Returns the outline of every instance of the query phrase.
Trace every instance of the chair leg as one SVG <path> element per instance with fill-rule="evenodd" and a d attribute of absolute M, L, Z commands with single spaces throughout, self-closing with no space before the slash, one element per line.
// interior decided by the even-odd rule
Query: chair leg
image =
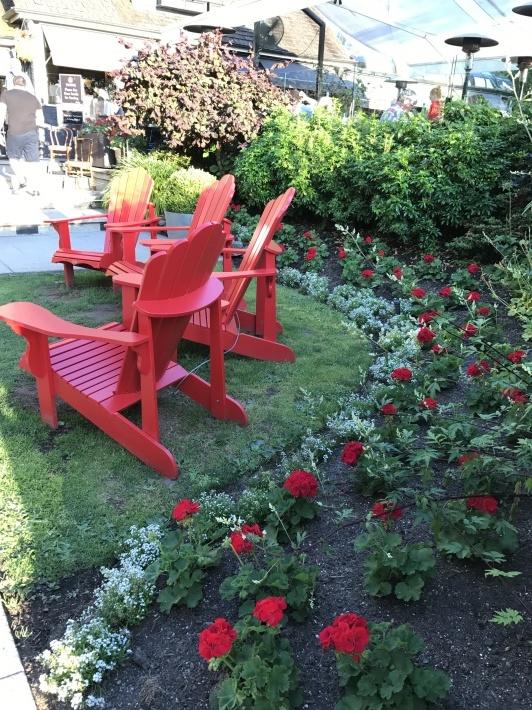
<path fill-rule="evenodd" d="M 210 315 L 210 372 L 211 394 L 211 413 L 218 418 L 224 418 L 225 414 L 225 401 L 226 397 L 224 357 L 223 352 L 221 324 L 221 308 L 220 301 L 218 300 L 209 307 Z"/>
<path fill-rule="evenodd" d="M 66 263 L 64 265 L 64 278 L 67 288 L 72 288 L 74 285 L 74 268 L 72 264 Z"/>

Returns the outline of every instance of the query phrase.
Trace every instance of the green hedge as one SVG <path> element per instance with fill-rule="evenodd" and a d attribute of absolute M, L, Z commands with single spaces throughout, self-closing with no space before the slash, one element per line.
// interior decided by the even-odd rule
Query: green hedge
<path fill-rule="evenodd" d="M 414 241 L 428 244 L 442 236 L 452 236 L 476 220 L 504 212 L 509 193 L 510 170 L 523 167 L 528 149 L 525 133 L 515 118 L 505 117 L 485 104 L 467 105 L 457 100 L 446 107 L 445 122 L 433 125 L 421 115 L 397 122 L 381 122 L 374 117 L 360 114 L 348 122 L 333 114 L 318 111 L 312 118 L 295 116 L 284 110 L 276 113 L 266 122 L 260 135 L 240 154 L 235 166 L 240 195 L 248 206 L 259 208 L 291 184 L 297 189 L 295 206 L 307 215 L 336 222 L 375 227 L 383 234 L 394 236 L 405 242 Z"/>

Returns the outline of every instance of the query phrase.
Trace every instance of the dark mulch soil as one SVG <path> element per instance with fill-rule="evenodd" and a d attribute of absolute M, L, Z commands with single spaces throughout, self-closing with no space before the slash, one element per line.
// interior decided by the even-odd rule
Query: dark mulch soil
<path fill-rule="evenodd" d="M 517 609 L 530 620 L 532 581 L 529 553 L 532 536 L 528 524 L 532 507 L 527 500 L 521 504 L 517 519 L 521 541 L 520 548 L 505 568 L 523 572 L 520 577 L 509 580 L 484 578 L 485 564 L 439 559 L 436 576 L 428 584 L 420 601 L 407 604 L 393 599 L 373 599 L 364 590 L 361 564 L 364 558 L 353 551 L 352 541 L 360 528 L 356 526 L 340 528 L 334 521 L 335 510 L 351 507 L 356 517 L 362 517 L 368 510 L 369 500 L 353 492 L 347 468 L 339 462 L 337 454 L 322 471 L 326 481 L 323 514 L 308 527 L 308 537 L 304 545 L 310 562 L 320 568 L 314 611 L 309 621 L 301 625 L 290 624 L 287 630 L 300 671 L 306 709 L 330 710 L 339 697 L 333 652 L 322 652 L 316 638 L 319 631 L 339 613 L 350 610 L 360 613 L 370 620 L 409 623 L 426 641 L 426 650 L 420 660 L 449 672 L 453 682 L 451 693 L 441 707 L 450 710 L 524 710 L 532 707 L 532 685 L 525 680 L 529 675 L 530 629 L 524 621 L 518 627 L 504 628 L 488 622 L 495 611 L 509 607 Z M 197 634 L 218 615 L 236 621 L 238 604 L 221 601 L 217 590 L 221 581 L 237 569 L 234 559 L 227 553 L 224 563 L 209 575 L 204 600 L 196 610 L 174 610 L 169 616 L 153 611 L 144 622 L 133 631 L 131 659 L 104 683 L 103 690 L 108 707 L 114 710 L 173 710 L 177 708 L 208 708 L 209 695 L 217 680 L 197 653 Z M 18 643 L 24 665 L 35 691 L 39 670 L 34 660 L 36 654 L 62 633 L 66 619 L 79 613 L 86 605 L 99 575 L 86 573 L 66 582 L 58 592 L 36 596 L 13 621 L 15 629 L 25 626 L 33 631 L 32 636 Z M 64 707 L 37 693 L 39 707 L 57 710 Z M 421 530 L 409 531 L 409 519 L 406 515 L 399 525 L 408 536 L 423 537 Z"/>

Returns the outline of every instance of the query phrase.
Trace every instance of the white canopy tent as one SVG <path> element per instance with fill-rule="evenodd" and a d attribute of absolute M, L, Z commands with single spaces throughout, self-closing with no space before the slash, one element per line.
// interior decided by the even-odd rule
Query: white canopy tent
<path fill-rule="evenodd" d="M 327 2 L 314 2 L 310 7 L 322 16 L 355 61 L 370 72 L 390 77 L 411 78 L 424 82 L 458 86 L 462 84 L 465 55 L 459 48 L 447 45 L 444 40 L 455 35 L 481 34 L 497 40 L 498 46 L 481 50 L 475 57 L 477 68 L 487 72 L 504 71 L 503 57 L 532 56 L 532 19 L 511 12 L 518 0 L 434 0 L 424 3 L 417 0 L 331 0 Z M 167 40 L 177 37 L 182 26 L 194 25 L 220 27 L 252 26 L 254 22 L 278 15 L 286 15 L 309 6 L 309 2 L 298 0 L 235 0 L 213 10 L 191 18 L 182 18 L 164 33 Z"/>

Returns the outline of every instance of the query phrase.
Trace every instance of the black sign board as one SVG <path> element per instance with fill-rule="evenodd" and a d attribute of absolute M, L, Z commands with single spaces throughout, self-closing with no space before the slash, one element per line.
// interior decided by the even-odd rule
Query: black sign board
<path fill-rule="evenodd" d="M 59 80 L 61 103 L 64 104 L 83 104 L 83 79 L 81 75 L 73 74 L 59 74 Z"/>
<path fill-rule="evenodd" d="M 83 122 L 83 111 L 72 111 L 64 110 L 63 113 L 63 124 L 71 126 L 82 126 Z"/>

